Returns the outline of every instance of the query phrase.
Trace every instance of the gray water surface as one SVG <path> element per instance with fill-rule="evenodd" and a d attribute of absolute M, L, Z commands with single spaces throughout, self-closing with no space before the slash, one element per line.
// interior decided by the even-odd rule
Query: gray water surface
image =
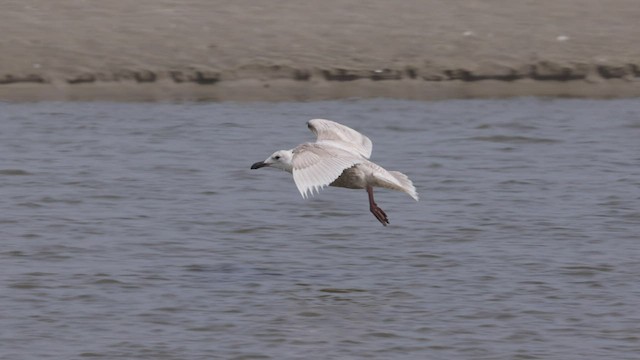
<path fill-rule="evenodd" d="M 158 104 L 76 103 L 0 104 L 0 358 L 5 359 L 594 359 L 640 359 L 640 100 L 517 100 L 418 102 L 385 100 L 260 104 Z M 388 213 L 391 225 L 383 228 L 369 212 L 366 191 L 328 188 L 310 200 L 302 200 L 289 174 L 270 169 L 249 170 L 249 166 L 276 151 L 313 139 L 304 122 L 318 116 L 342 122 L 370 136 L 374 145 L 372 160 L 390 170 L 404 171 L 414 182 L 422 198 L 419 203 L 402 193 L 378 189 L 375 200 Z"/>

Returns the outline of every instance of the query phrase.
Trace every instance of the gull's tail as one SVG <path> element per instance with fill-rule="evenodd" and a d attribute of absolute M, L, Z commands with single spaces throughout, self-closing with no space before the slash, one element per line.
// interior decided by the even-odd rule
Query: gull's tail
<path fill-rule="evenodd" d="M 405 192 L 411 196 L 411 197 L 417 201 L 419 200 L 418 194 L 412 182 L 408 177 L 408 176 L 400 172 L 396 171 L 388 171 L 401 185 L 398 190 Z"/>

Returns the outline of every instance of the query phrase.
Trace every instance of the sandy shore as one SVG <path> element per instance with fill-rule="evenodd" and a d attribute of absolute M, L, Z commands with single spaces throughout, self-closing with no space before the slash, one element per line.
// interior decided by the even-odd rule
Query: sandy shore
<path fill-rule="evenodd" d="M 364 97 L 426 99 L 525 96 L 640 97 L 640 8 L 636 0 L 552 0 L 530 1 L 495 0 L 459 1 L 417 0 L 398 1 L 384 0 L 335 0 L 307 2 L 291 0 L 252 1 L 170 0 L 11 0 L 3 2 L 0 26 L 0 100 L 308 100 Z"/>

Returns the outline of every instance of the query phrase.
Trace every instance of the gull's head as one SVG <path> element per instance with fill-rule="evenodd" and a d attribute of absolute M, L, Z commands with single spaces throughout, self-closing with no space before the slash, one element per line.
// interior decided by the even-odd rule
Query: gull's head
<path fill-rule="evenodd" d="M 292 173 L 292 166 L 293 150 L 280 150 L 275 152 L 270 156 L 266 160 L 254 163 L 251 167 L 251 169 L 258 169 L 264 167 L 272 167 L 287 171 Z"/>

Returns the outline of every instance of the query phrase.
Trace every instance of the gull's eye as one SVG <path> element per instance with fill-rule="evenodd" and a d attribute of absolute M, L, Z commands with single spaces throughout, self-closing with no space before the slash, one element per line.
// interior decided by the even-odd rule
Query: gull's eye
<path fill-rule="evenodd" d="M 278 156 L 277 154 L 274 158 L 275 160 L 279 160 L 280 158 L 279 154 Z"/>

